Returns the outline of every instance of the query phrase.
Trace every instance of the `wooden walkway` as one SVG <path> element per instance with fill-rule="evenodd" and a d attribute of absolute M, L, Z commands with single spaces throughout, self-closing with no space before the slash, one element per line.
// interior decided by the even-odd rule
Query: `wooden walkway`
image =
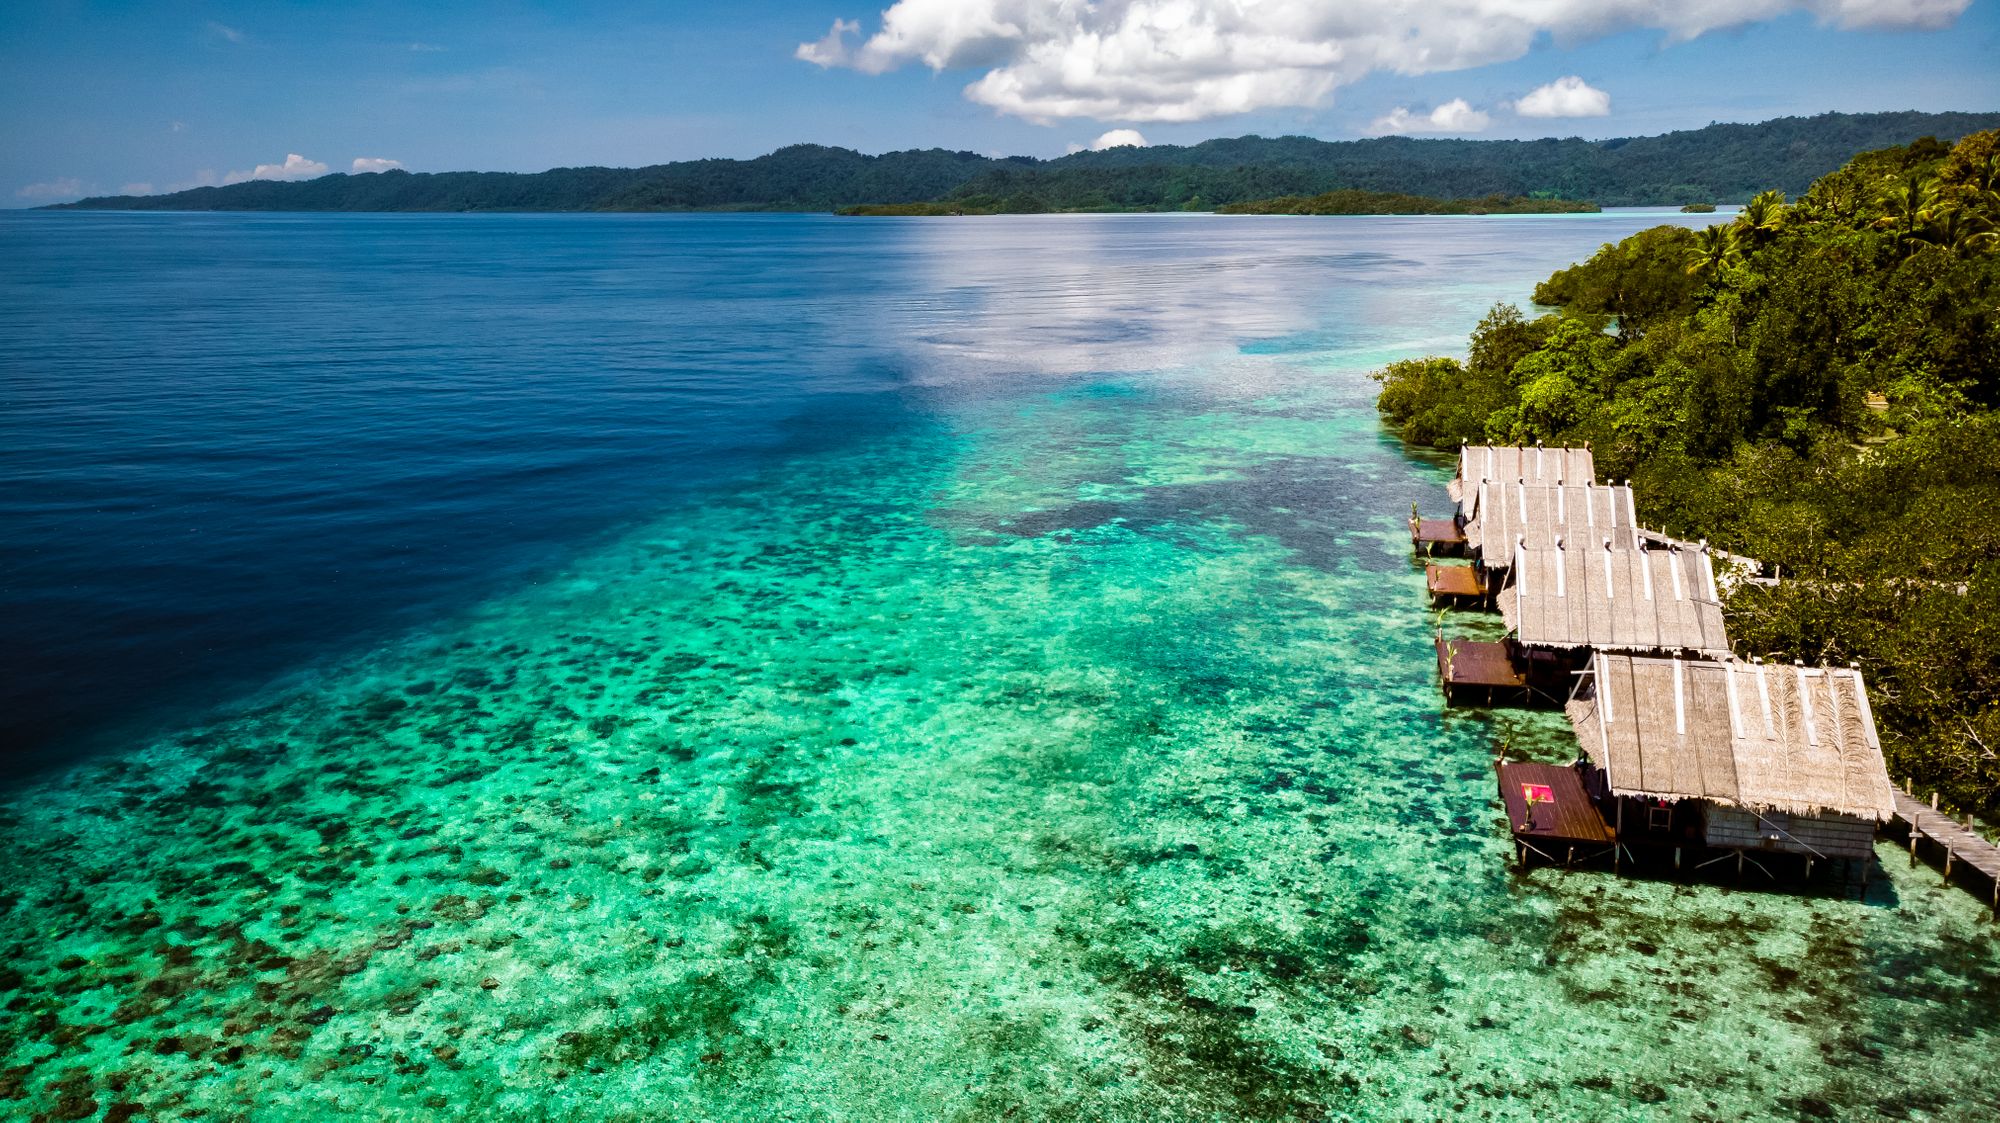
<path fill-rule="evenodd" d="M 1950 876 L 1955 863 L 1962 862 L 1976 869 L 1992 881 L 1992 906 L 2000 913 L 2000 848 L 1939 811 L 1934 810 L 1900 789 L 1892 789 L 1897 816 L 1910 825 L 1911 861 L 1915 863 L 1918 838 L 1927 838 L 1945 850 L 1945 874 Z"/>

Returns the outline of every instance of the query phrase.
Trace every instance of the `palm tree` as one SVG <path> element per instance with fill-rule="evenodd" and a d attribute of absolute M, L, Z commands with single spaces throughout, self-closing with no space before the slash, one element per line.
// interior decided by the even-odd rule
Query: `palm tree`
<path fill-rule="evenodd" d="M 1752 198 L 1739 214 L 1734 224 L 1741 231 L 1741 235 L 1753 248 L 1768 243 L 1782 226 L 1786 209 L 1786 202 L 1782 191 L 1768 190 Z"/>
<path fill-rule="evenodd" d="M 1890 181 L 1883 192 L 1882 200 L 1886 213 L 1875 221 L 1876 228 L 1894 231 L 1895 244 L 1907 254 L 1921 237 L 1922 232 L 1932 221 L 1938 205 L 1938 186 L 1933 178 L 1912 175 Z"/>
<path fill-rule="evenodd" d="M 1912 235 L 1913 239 L 1940 246 L 1959 255 L 1967 255 L 1991 248 L 2000 242 L 2000 233 L 1996 233 L 1994 220 L 1961 201 L 1940 204 L 1931 208 L 1928 221 Z"/>
<path fill-rule="evenodd" d="M 1973 168 L 1964 182 L 1980 193 L 1990 193 L 2000 190 L 2000 149 L 1988 152 L 1983 161 Z"/>
<path fill-rule="evenodd" d="M 1696 242 L 1687 252 L 1686 274 L 1706 278 L 1715 276 L 1722 270 L 1740 259 L 1739 239 L 1734 224 L 1707 226 L 1696 232 Z"/>

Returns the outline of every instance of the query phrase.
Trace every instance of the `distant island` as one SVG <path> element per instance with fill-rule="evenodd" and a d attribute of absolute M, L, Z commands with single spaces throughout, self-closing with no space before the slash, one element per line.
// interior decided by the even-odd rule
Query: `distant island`
<path fill-rule="evenodd" d="M 1309 197 L 1295 195 L 1219 206 L 1216 213 L 1276 215 L 1454 215 L 1595 213 L 1602 209 L 1593 201 L 1494 195 L 1470 199 L 1444 199 L 1388 192 L 1349 190 L 1332 191 Z"/>
<path fill-rule="evenodd" d="M 1274 215 L 1451 215 L 1593 213 L 1601 210 L 1594 202 L 1495 195 L 1477 199 L 1445 199 L 1389 192 L 1378 192 L 1347 189 L 1327 192 L 1314 196 L 1286 196 L 1216 206 L 1215 213 Z M 1045 204 L 1032 211 L 1009 210 L 1008 201 L 988 196 L 957 201 L 851 205 L 839 208 L 836 213 L 849 216 L 927 217 L 991 215 L 1006 213 L 1050 213 Z"/>
<path fill-rule="evenodd" d="M 2000 126 L 2000 114 L 1895 112 L 1782 118 L 1757 124 L 1720 124 L 1657 136 L 1606 140 L 1421 140 L 1397 136 L 1351 141 L 1246 136 L 1185 146 L 1119 147 L 1044 160 L 929 149 L 869 155 L 841 148 L 797 144 L 750 160 L 706 159 L 635 168 L 561 168 L 538 173 L 481 172 L 334 174 L 298 182 L 256 181 L 149 196 L 104 196 L 58 205 L 51 209 L 241 211 L 833 211 L 845 207 L 924 206 L 938 209 L 899 213 L 1024 213 L 1054 211 L 1209 211 L 1279 199 L 1313 199 L 1331 192 L 1387 193 L 1431 200 L 1592 200 L 1604 206 L 1742 202 L 1768 188 L 1797 194 L 1859 153 L 1930 136 L 1946 141 Z"/>

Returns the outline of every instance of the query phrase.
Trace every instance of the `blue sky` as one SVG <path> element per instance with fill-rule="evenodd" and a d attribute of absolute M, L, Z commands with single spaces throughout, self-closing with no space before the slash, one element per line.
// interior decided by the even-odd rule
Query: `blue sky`
<path fill-rule="evenodd" d="M 130 187 L 157 190 L 255 176 L 290 179 L 384 159 L 414 170 L 533 170 L 573 164 L 635 165 L 707 156 L 750 157 L 800 140 L 878 151 L 935 146 L 1050 157 L 1124 127 L 1157 144 L 1254 133 L 1348 138 L 1386 131 L 1478 136 L 1621 136 L 1827 110 L 2000 110 L 2000 0 L 1389 0 L 1316 5 L 1295 0 L 1105 0 L 1086 10 L 1048 0 L 901 0 L 897 3 L 557 3 L 321 4 L 299 0 L 182 4 L 10 1 L 0 9 L 0 204 L 21 206 Z"/>

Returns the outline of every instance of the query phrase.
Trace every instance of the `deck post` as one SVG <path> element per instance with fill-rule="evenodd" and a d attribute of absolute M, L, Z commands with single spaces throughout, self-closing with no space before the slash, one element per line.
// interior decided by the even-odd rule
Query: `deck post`
<path fill-rule="evenodd" d="M 1682 847 L 1676 846 L 1674 850 L 1674 869 L 1678 871 L 1682 868 Z"/>
<path fill-rule="evenodd" d="M 1745 859 L 1745 854 L 1743 850 L 1739 848 L 1737 852 L 1736 877 L 1740 880 L 1743 870 Z"/>
<path fill-rule="evenodd" d="M 1805 877 L 1808 882 L 1812 875 L 1813 859 L 1809 856 L 1805 858 Z"/>
<path fill-rule="evenodd" d="M 1916 825 L 1912 822 L 1909 833 L 1909 863 L 1912 868 L 1916 865 L 1917 857 L 1917 847 L 1919 835 Z"/>
<path fill-rule="evenodd" d="M 1616 822 L 1614 828 L 1614 874 L 1620 872 L 1623 853 L 1622 839 L 1623 831 L 1623 820 L 1624 798 L 1613 795 L 1616 802 Z"/>
<path fill-rule="evenodd" d="M 1955 856 L 1955 852 L 1949 847 L 1947 847 L 1947 854 L 1944 869 L 1944 876 L 1948 879 L 1951 875 Z"/>

